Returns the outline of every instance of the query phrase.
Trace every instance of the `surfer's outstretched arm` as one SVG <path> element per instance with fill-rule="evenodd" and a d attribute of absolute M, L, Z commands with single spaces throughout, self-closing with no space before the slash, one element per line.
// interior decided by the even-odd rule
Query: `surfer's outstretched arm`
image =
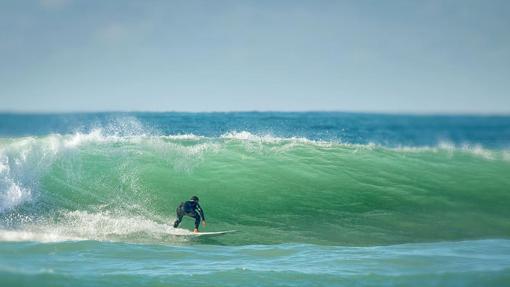
<path fill-rule="evenodd" d="M 198 202 L 196 206 L 199 213 L 204 224 L 205 226 L 205 216 L 203 210 L 199 204 L 198 205 Z"/>

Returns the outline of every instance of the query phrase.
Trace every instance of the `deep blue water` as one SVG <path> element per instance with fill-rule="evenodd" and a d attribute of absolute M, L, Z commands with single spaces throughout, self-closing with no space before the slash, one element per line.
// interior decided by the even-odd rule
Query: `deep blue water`
<path fill-rule="evenodd" d="M 228 132 L 237 131 L 247 131 L 253 134 L 283 137 L 302 137 L 313 140 L 334 141 L 356 144 L 366 144 L 371 143 L 389 146 L 434 146 L 441 142 L 450 142 L 458 145 L 469 144 L 478 144 L 490 148 L 510 148 L 510 116 L 465 116 L 431 115 L 422 116 L 408 115 L 389 115 L 331 112 L 303 112 L 299 113 L 269 112 L 198 113 L 176 113 L 111 113 L 45 114 L 0 114 L 0 136 L 8 137 L 13 136 L 46 135 L 52 133 L 66 134 L 78 132 L 88 133 L 95 128 L 105 128 L 117 133 L 149 133 L 161 135 L 192 134 L 210 137 L 217 137 Z"/>

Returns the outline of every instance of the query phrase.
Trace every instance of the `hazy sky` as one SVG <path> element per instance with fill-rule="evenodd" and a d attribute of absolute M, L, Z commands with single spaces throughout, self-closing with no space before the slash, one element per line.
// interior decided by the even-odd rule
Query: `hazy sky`
<path fill-rule="evenodd" d="M 48 0 L 32 1 L 0 0 L 0 110 L 34 111 L 150 110 L 161 111 L 302 110 L 374 111 L 381 112 L 441 112 L 510 113 L 510 1 L 471 1 L 467 0 L 421 1 L 316 1 L 287 1 L 269 0 L 247 1 L 134 1 Z"/>

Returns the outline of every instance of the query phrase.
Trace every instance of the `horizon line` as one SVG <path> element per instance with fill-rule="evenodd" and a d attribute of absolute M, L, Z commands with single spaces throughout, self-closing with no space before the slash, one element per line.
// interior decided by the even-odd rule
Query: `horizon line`
<path fill-rule="evenodd" d="M 208 113 L 287 113 L 334 113 L 357 114 L 393 115 L 427 116 L 510 116 L 510 111 L 505 112 L 467 111 L 397 111 L 387 110 L 389 111 L 373 110 L 329 110 L 325 109 L 321 110 L 317 109 L 309 110 L 258 110 L 254 109 L 238 110 L 198 110 L 194 111 L 190 110 L 106 110 L 97 109 L 99 110 L 38 110 L 28 109 L 26 110 L 10 109 L 0 110 L 0 114 L 32 114 L 36 115 L 77 114 L 124 113 L 187 113 L 191 114 Z"/>

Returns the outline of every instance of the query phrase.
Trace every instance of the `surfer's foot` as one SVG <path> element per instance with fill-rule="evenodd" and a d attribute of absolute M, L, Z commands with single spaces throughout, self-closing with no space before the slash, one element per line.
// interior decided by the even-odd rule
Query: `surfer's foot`
<path fill-rule="evenodd" d="M 199 233 L 199 231 L 196 227 L 193 231 L 195 233 Z"/>

